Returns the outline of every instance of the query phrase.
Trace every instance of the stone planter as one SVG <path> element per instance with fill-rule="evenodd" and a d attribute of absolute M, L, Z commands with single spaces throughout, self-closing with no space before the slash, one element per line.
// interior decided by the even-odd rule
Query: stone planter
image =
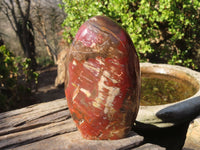
<path fill-rule="evenodd" d="M 172 127 L 172 126 L 180 124 L 184 122 L 193 120 L 199 113 L 200 115 L 200 73 L 184 67 L 172 65 L 162 64 L 141 63 L 140 65 L 141 69 L 141 72 L 149 73 L 153 73 L 170 76 L 188 81 L 197 89 L 197 92 L 192 96 L 186 99 L 176 102 L 168 104 L 151 106 L 140 106 L 139 112 L 134 126 L 137 129 L 148 129 L 159 128 Z"/>

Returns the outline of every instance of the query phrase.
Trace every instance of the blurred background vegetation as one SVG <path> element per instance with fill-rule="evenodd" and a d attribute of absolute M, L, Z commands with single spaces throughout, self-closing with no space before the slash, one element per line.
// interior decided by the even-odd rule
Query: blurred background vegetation
<path fill-rule="evenodd" d="M 200 71 L 200 4 L 199 0 L 161 0 L 157 1 L 151 0 L 66 0 L 2 0 L 0 3 L 0 76 L 0 112 L 16 108 L 16 106 L 26 105 L 31 104 L 19 104 L 22 99 L 29 96 L 35 91 L 37 91 L 38 77 L 39 75 L 37 71 L 50 65 L 56 65 L 58 57 L 58 53 L 68 47 L 72 41 L 81 24 L 91 17 L 98 15 L 104 15 L 110 17 L 124 28 L 130 36 L 135 46 L 141 62 L 163 63 L 174 64 L 188 67 L 195 70 Z"/>
<path fill-rule="evenodd" d="M 67 16 L 62 26 L 68 27 L 65 33 L 65 36 L 69 43 L 71 42 L 75 34 L 82 23 L 89 18 L 96 15 L 105 15 L 110 17 L 121 25 L 129 34 L 133 42 L 140 57 L 140 61 L 147 61 L 155 63 L 162 63 L 175 64 L 184 66 L 189 67 L 193 69 L 199 69 L 200 65 L 200 61 L 199 57 L 200 53 L 200 4 L 199 0 L 161 0 L 157 1 L 151 0 L 106 0 L 102 1 L 96 0 L 81 0 L 77 1 L 63 0 L 63 4 L 62 6 L 65 11 Z"/>

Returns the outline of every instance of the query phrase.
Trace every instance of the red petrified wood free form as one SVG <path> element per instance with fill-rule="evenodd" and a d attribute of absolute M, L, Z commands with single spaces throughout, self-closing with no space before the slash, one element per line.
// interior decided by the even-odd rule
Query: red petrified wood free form
<path fill-rule="evenodd" d="M 107 17 L 103 16 L 97 16 L 90 19 L 83 24 L 78 31 L 72 44 L 67 62 L 67 73 L 65 81 L 65 92 L 71 114 L 79 130 L 84 138 L 89 139 L 119 139 L 125 137 L 131 128 L 138 112 L 139 104 L 140 82 L 140 74 L 138 58 L 133 44 L 128 34 L 117 24 Z"/>

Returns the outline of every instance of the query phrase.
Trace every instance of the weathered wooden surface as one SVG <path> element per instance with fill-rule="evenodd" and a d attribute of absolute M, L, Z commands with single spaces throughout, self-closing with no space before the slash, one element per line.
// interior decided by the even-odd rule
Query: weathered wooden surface
<path fill-rule="evenodd" d="M 86 140 L 82 138 L 80 134 L 77 130 L 75 125 L 70 115 L 67 105 L 66 99 L 63 98 L 50 102 L 38 104 L 24 108 L 3 113 L 0 114 L 0 149 L 29 150 L 33 149 L 37 150 L 42 149 L 47 149 L 49 150 L 58 149 L 69 150 L 67 149 L 76 150 L 80 150 L 84 149 L 91 150 L 95 149 L 96 150 L 129 150 L 133 149 L 140 150 L 157 150 L 168 149 L 173 150 L 180 149 L 185 141 L 184 150 L 191 149 L 200 148 L 198 145 L 199 137 L 199 126 L 200 128 L 199 120 L 200 116 L 195 119 L 190 125 L 187 134 L 187 130 L 189 123 L 186 123 L 178 127 L 175 127 L 171 129 L 162 129 L 150 131 L 142 131 L 142 134 L 137 131 L 139 134 L 133 131 L 131 131 L 128 137 L 120 140 L 114 140 L 110 141 L 106 140 L 102 141 L 90 140 Z"/>
<path fill-rule="evenodd" d="M 76 150 L 80 149 L 99 150 L 107 150 L 123 149 L 121 150 L 130 149 L 157 149 L 159 150 L 166 149 L 158 145 L 146 142 L 145 141 L 143 136 L 137 134 L 132 130 L 128 137 L 120 140 L 115 140 L 109 141 L 107 140 L 103 141 L 87 140 L 83 139 L 77 130 L 75 125 L 70 116 L 69 109 L 68 111 L 67 103 L 65 99 L 59 99 L 54 101 L 45 103 L 38 104 L 24 108 L 3 113 L 0 114 L 0 149 L 16 149 L 20 150 L 27 149 L 29 150 L 34 149 L 49 149 L 47 150 L 56 149 L 66 149 Z"/>

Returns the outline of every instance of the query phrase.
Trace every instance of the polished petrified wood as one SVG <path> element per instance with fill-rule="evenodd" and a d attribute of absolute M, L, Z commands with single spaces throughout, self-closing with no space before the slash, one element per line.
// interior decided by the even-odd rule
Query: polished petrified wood
<path fill-rule="evenodd" d="M 140 77 L 139 61 L 133 44 L 128 34 L 116 23 L 107 17 L 101 16 L 96 16 L 85 22 L 80 28 L 76 35 L 71 47 L 69 55 L 67 58 L 67 73 L 65 87 L 65 92 L 71 114 L 75 122 L 83 137 L 87 139 L 117 139 L 125 137 L 130 130 L 136 117 L 138 111 L 139 105 Z"/>

